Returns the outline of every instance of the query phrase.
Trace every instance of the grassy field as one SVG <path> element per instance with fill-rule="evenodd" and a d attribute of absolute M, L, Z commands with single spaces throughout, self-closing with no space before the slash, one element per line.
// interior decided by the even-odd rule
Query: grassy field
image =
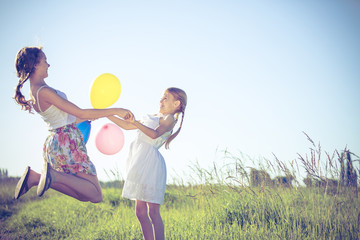
<path fill-rule="evenodd" d="M 228 186 L 215 184 L 194 186 L 169 186 L 166 193 L 165 202 L 161 210 L 165 226 L 165 234 L 167 239 L 360 239 L 359 216 L 360 201 L 354 190 L 350 190 L 339 194 L 324 194 L 321 188 L 308 189 L 306 188 L 290 189 L 261 187 L 257 188 Z M 34 189 L 18 201 L 12 200 L 14 185 L 14 180 L 12 184 L 1 182 L 1 222 L 0 239 L 142 239 L 140 226 L 134 214 L 134 202 L 120 198 L 121 188 L 104 188 L 104 202 L 97 204 L 80 202 L 51 190 L 42 198 L 37 198 Z"/>
<path fill-rule="evenodd" d="M 299 156 L 299 160 L 317 187 L 305 187 L 297 177 L 299 164 L 294 161 L 288 164 L 281 162 L 275 157 L 275 161 L 268 161 L 257 168 L 264 172 L 264 169 L 292 177 L 293 185 L 285 187 L 272 184 L 269 173 L 264 175 L 268 180 L 254 185 L 254 177 L 244 163 L 244 158 L 225 152 L 224 157 L 228 162 L 214 164 L 210 169 L 205 169 L 196 164 L 190 167 L 192 180 L 185 185 L 182 180 L 167 186 L 164 203 L 161 212 L 165 227 L 165 235 L 167 239 L 333 239 L 360 239 L 360 200 L 358 187 L 345 187 L 343 183 L 331 184 L 345 176 L 337 163 L 341 163 L 343 156 L 336 151 L 332 154 L 321 154 L 320 144 L 317 148 L 311 140 L 313 146 L 309 155 Z M 0 239 L 131 239 L 142 239 L 141 229 L 134 212 L 134 202 L 121 198 L 121 181 L 103 183 L 103 201 L 98 204 L 80 202 L 50 189 L 41 199 L 37 197 L 35 188 L 15 202 L 13 197 L 17 179 L 6 177 L 0 177 Z M 360 169 L 354 165 L 353 169 L 359 172 L 352 180 L 352 184 L 359 182 Z M 359 160 L 353 160 L 354 164 L 358 164 Z M 325 162 L 320 156 L 326 156 Z"/>

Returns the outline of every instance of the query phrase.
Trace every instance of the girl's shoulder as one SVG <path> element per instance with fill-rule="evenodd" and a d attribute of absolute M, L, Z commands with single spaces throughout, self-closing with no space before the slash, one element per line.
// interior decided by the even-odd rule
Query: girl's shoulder
<path fill-rule="evenodd" d="M 171 114 L 165 114 L 167 115 L 161 114 L 159 115 L 160 119 L 159 117 L 159 123 L 161 123 L 174 124 L 176 121 L 175 116 Z"/>
<path fill-rule="evenodd" d="M 175 116 L 172 114 L 167 114 L 157 113 L 153 115 L 156 117 L 158 117 L 162 120 L 175 120 Z"/>

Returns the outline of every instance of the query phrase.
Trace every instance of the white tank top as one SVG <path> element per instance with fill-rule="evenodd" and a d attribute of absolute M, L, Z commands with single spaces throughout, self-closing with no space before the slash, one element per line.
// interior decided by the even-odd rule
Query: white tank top
<path fill-rule="evenodd" d="M 39 113 L 44 121 L 47 123 L 49 130 L 51 130 L 70 124 L 74 123 L 76 121 L 76 117 L 61 110 L 56 107 L 56 106 L 52 105 L 47 109 L 43 112 L 41 109 L 38 98 L 39 91 L 44 87 L 49 87 L 45 85 L 42 85 L 38 90 L 36 94 L 36 97 L 37 105 L 40 111 Z M 61 97 L 67 100 L 66 94 L 62 92 L 57 90 L 53 89 Z"/>

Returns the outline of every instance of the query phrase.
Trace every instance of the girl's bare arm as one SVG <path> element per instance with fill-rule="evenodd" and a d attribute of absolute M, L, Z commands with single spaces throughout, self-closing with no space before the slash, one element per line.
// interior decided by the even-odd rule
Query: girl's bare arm
<path fill-rule="evenodd" d="M 108 116 L 110 117 L 106 117 L 120 127 L 126 130 L 131 130 L 136 129 L 136 126 L 135 125 L 128 121 L 126 121 L 114 116 Z"/>
<path fill-rule="evenodd" d="M 135 120 L 132 122 L 135 127 L 151 138 L 154 139 L 158 138 L 166 132 L 170 131 L 174 126 L 176 122 L 173 116 L 172 115 L 168 115 L 163 118 L 161 118 L 159 122 L 159 126 L 155 129 L 152 129 L 144 125 L 140 122 Z M 132 120 L 127 120 L 130 121 Z"/>

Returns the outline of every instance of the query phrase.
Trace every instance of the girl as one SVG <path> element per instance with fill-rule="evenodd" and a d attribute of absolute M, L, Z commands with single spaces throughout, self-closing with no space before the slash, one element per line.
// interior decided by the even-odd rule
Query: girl
<path fill-rule="evenodd" d="M 17 53 L 15 64 L 19 81 L 15 91 L 15 99 L 22 109 L 31 112 L 34 110 L 39 113 L 48 126 L 50 134 L 46 140 L 43 148 L 44 166 L 41 175 L 28 167 L 19 181 L 15 190 L 15 199 L 17 199 L 28 191 L 32 187 L 38 185 L 37 192 L 38 196 L 42 196 L 47 189 L 51 188 L 82 201 L 89 201 L 95 203 L 102 201 L 102 194 L 95 167 L 88 157 L 84 141 L 80 132 L 76 126 L 76 122 L 80 122 L 88 119 L 92 120 L 103 117 L 114 115 L 124 118 L 129 118 L 131 113 L 127 110 L 119 108 L 107 109 L 82 109 L 68 101 L 65 94 L 48 86 L 45 81 L 48 76 L 48 69 L 50 66 L 41 47 L 25 47 Z M 30 100 L 26 100 L 21 91 L 21 88 L 28 79 L 30 82 Z"/>
<path fill-rule="evenodd" d="M 165 193 L 166 181 L 166 167 L 164 159 L 158 149 L 165 143 L 165 147 L 168 148 L 171 141 L 177 136 L 181 129 L 183 121 L 187 100 L 186 94 L 183 90 L 176 88 L 167 88 L 163 96 L 160 101 L 160 110 L 158 114 L 148 115 L 141 121 L 135 121 L 133 114 L 125 121 L 113 116 L 108 118 L 119 126 L 127 130 L 134 129 L 139 129 L 137 136 L 130 146 L 130 150 L 126 166 L 126 176 L 122 196 L 136 201 L 136 215 L 141 225 L 143 235 L 145 239 L 164 239 L 164 227 L 160 213 L 160 204 L 162 204 Z M 182 113 L 179 129 L 175 133 L 171 135 L 173 129 L 178 119 L 180 113 Z"/>

